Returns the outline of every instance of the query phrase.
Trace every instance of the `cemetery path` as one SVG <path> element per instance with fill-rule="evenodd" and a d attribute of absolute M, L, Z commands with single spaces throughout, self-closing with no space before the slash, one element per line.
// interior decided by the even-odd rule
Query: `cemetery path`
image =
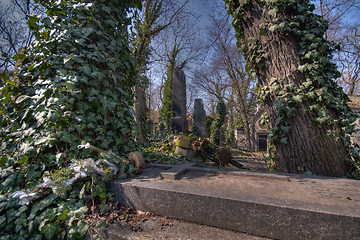
<path fill-rule="evenodd" d="M 162 239 L 171 240 L 219 240 L 219 239 L 226 240 L 265 240 L 270 238 L 268 238 L 250 235 L 229 230 L 219 229 L 219 228 L 203 225 L 156 216 L 154 216 L 141 223 L 139 225 L 143 231 L 134 231 L 129 227 L 116 225 L 114 224 L 109 226 L 108 231 L 108 240 L 142 240 L 146 239 L 153 240 L 158 240 Z"/>

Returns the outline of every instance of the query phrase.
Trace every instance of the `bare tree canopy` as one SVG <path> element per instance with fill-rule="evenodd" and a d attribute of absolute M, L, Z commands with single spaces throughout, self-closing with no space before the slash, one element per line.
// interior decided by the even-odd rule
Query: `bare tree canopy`
<path fill-rule="evenodd" d="M 15 61 L 11 58 L 18 52 L 20 48 L 28 48 L 33 40 L 33 36 L 27 24 L 30 16 L 34 14 L 43 14 L 43 11 L 38 4 L 36 4 L 31 0 L 12 0 L 8 2 L 0 2 L 0 49 L 1 53 L 0 62 L 0 70 L 5 72 L 12 71 L 15 65 Z"/>
<path fill-rule="evenodd" d="M 348 95 L 353 95 L 360 94 L 360 79 L 359 75 L 360 71 L 360 0 L 317 0 L 315 2 L 317 7 L 317 11 L 322 17 L 328 21 L 329 28 L 325 34 L 326 38 L 338 44 L 339 50 L 334 54 L 338 69 L 341 73 L 341 76 L 338 80 L 340 84 Z"/>

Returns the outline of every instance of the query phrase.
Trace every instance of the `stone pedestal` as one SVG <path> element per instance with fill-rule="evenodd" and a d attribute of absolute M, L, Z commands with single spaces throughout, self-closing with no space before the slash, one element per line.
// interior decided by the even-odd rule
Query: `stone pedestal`
<path fill-rule="evenodd" d="M 175 154 L 179 154 L 179 153 L 183 155 L 184 156 L 191 158 L 195 156 L 195 153 L 193 149 L 192 148 L 192 139 L 188 137 L 182 136 L 177 142 L 176 140 L 175 147 Z"/>

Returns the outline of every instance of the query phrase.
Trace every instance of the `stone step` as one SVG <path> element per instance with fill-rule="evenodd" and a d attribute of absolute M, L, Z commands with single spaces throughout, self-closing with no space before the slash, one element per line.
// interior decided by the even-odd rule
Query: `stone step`
<path fill-rule="evenodd" d="M 239 170 L 226 169 L 222 170 L 201 168 L 187 165 L 181 166 L 159 165 L 152 164 L 147 166 L 137 178 L 113 181 L 109 184 L 115 194 L 114 199 L 125 206 L 159 215 L 171 217 L 183 220 L 256 235 L 279 239 L 360 239 L 360 181 L 341 178 L 331 178 Z M 171 172 L 174 177 L 162 178 L 164 172 Z"/>

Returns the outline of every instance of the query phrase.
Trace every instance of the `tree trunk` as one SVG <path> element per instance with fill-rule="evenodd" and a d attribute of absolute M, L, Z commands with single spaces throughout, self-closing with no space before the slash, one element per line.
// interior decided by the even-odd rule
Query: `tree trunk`
<path fill-rule="evenodd" d="M 356 82 L 356 78 L 354 75 L 353 77 L 349 77 L 350 81 L 349 80 L 350 84 L 349 84 L 350 86 L 348 92 L 348 94 L 349 96 L 354 95 Z"/>
<path fill-rule="evenodd" d="M 147 126 L 146 128 L 147 121 L 146 102 L 145 91 L 138 86 L 134 86 L 134 93 L 135 101 L 134 106 L 135 104 L 135 120 L 137 127 L 138 133 L 136 137 L 136 141 L 139 143 L 144 143 L 147 138 Z"/>
<path fill-rule="evenodd" d="M 312 111 L 304 111 L 304 108 L 308 110 L 312 103 L 307 99 L 301 106 L 295 106 L 294 115 L 288 119 L 288 125 L 290 129 L 287 133 L 287 141 L 274 141 L 278 164 L 278 168 L 282 172 L 297 173 L 303 173 L 309 171 L 317 175 L 332 176 L 343 176 L 347 174 L 345 160 L 348 157 L 346 149 L 341 139 L 340 135 L 333 136 L 326 133 L 331 128 L 326 125 L 319 126 L 312 120 L 315 113 Z M 260 87 L 270 86 L 270 79 L 275 78 L 280 79 L 285 77 L 282 87 L 286 84 L 295 84 L 296 88 L 300 87 L 302 82 L 306 80 L 304 74 L 298 71 L 298 67 L 303 64 L 299 54 L 300 48 L 298 36 L 289 32 L 285 34 L 279 31 L 266 31 L 266 34 L 259 34 L 265 30 L 260 27 L 272 22 L 271 16 L 264 10 L 267 3 L 257 0 L 252 0 L 250 10 L 244 12 L 241 22 L 241 27 L 243 36 L 242 40 L 245 46 L 251 46 L 254 37 L 258 39 L 257 43 L 264 52 L 269 54 L 268 58 L 264 61 L 264 67 L 255 68 L 259 81 Z M 269 123 L 271 128 L 279 127 L 276 122 L 279 116 L 277 107 L 274 104 L 276 97 L 273 95 L 264 99 L 264 105 L 269 117 Z M 230 4 L 235 4 L 235 9 L 240 0 L 235 0 Z M 333 113 L 332 117 L 336 117 Z"/>
<path fill-rule="evenodd" d="M 249 117 L 247 111 L 246 104 L 246 100 L 241 93 L 241 91 L 238 85 L 237 86 L 236 90 L 237 92 L 237 100 L 238 104 L 240 107 L 242 115 L 243 115 L 245 128 L 247 139 L 248 150 L 249 149 L 253 149 L 253 147 L 251 141 L 251 133 L 250 128 Z"/>

